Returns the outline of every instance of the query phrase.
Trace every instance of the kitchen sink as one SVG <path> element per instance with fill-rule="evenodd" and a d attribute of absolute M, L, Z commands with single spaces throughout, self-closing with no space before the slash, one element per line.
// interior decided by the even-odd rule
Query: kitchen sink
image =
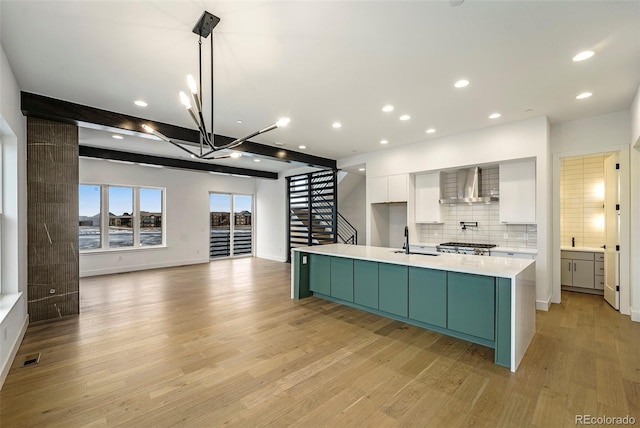
<path fill-rule="evenodd" d="M 410 252 L 407 254 L 413 255 L 417 255 L 434 256 L 438 256 L 442 253 L 422 253 L 414 252 Z M 393 253 L 404 254 L 406 254 L 404 250 L 394 250 Z"/>

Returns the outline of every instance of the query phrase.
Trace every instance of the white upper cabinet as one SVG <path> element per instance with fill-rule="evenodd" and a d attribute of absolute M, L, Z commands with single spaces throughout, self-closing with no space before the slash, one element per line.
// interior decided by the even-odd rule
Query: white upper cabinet
<path fill-rule="evenodd" d="M 527 160 L 505 163 L 499 165 L 499 178 L 500 200 L 499 206 L 500 222 L 505 223 L 534 224 L 536 221 L 536 165 L 535 160 Z"/>
<path fill-rule="evenodd" d="M 400 175 L 396 175 L 372 178 L 371 183 L 371 203 L 407 202 L 408 174 L 402 174 Z"/>
<path fill-rule="evenodd" d="M 442 207 L 439 202 L 441 197 L 440 190 L 440 172 L 434 172 L 430 173 L 418 174 L 415 177 L 415 223 L 442 223 Z"/>

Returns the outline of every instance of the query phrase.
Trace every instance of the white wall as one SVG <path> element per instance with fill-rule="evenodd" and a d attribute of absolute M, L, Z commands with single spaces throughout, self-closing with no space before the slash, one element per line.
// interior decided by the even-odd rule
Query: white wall
<path fill-rule="evenodd" d="M 287 256 L 286 252 L 288 247 L 287 238 L 287 227 L 288 215 L 286 211 L 287 204 L 286 197 L 286 187 L 287 183 L 284 177 L 281 177 L 277 180 L 268 180 L 260 179 L 256 180 L 256 227 L 258 231 L 256 235 L 256 256 L 259 257 L 283 262 L 287 260 Z"/>
<path fill-rule="evenodd" d="M 367 190 L 371 185 L 371 179 L 382 176 L 405 173 L 413 173 L 476 165 L 493 164 L 503 161 L 526 158 L 536 158 L 537 187 L 536 204 L 538 251 L 536 265 L 537 287 L 537 308 L 547 310 L 551 297 L 551 256 L 550 252 L 551 228 L 551 207 L 548 201 L 551 195 L 549 128 L 546 117 L 537 117 L 531 119 L 430 140 L 339 160 L 338 167 L 343 168 L 353 165 L 366 164 L 367 176 Z M 367 209 L 367 242 L 372 242 L 372 234 L 377 233 L 371 217 L 373 209 Z M 371 207 L 369 195 L 367 191 L 367 207 Z"/>
<path fill-rule="evenodd" d="M 631 175 L 630 173 L 631 191 L 631 224 L 630 239 L 631 243 L 630 260 L 635 261 L 640 260 L 640 86 L 639 86 L 632 104 L 630 113 L 631 131 L 631 138 L 630 142 L 632 146 L 630 153 Z M 631 263 L 631 271 L 630 273 L 632 286 L 630 292 L 631 307 L 630 310 L 632 320 L 640 322 L 640 266 L 636 263 Z"/>
<path fill-rule="evenodd" d="M 633 217 L 630 196 L 631 176 L 638 167 L 630 163 L 631 120 L 629 110 L 552 125 L 551 130 L 551 138 L 553 157 L 553 223 L 560 225 L 560 199 L 559 195 L 560 181 L 560 158 L 607 152 L 620 151 L 621 176 L 626 185 L 622 187 L 621 202 L 621 263 L 620 269 L 621 279 L 620 302 L 620 312 L 624 314 L 630 314 L 630 295 L 633 289 L 637 289 L 640 285 L 639 281 L 632 281 L 630 277 L 631 269 L 629 255 L 631 255 L 629 233 Z M 555 262 L 553 276 L 553 291 L 554 299 L 560 299 L 560 274 L 559 263 Z M 553 230 L 553 260 L 560 260 L 560 232 L 558 227 Z M 625 211 L 624 206 L 631 208 Z"/>
<path fill-rule="evenodd" d="M 80 183 L 165 187 L 166 209 L 164 219 L 166 234 L 166 248 L 156 248 L 129 250 L 119 250 L 96 252 L 85 252 L 80 254 L 80 277 L 153 268 L 203 263 L 209 262 L 209 192 L 234 193 L 256 195 L 255 179 L 228 176 L 167 168 L 155 168 L 112 162 L 104 160 L 80 158 L 79 175 Z M 255 231 L 258 236 L 261 231 Z"/>
<path fill-rule="evenodd" d="M 353 173 L 349 173 L 338 185 L 338 210 L 357 231 L 358 235 L 358 245 L 365 245 L 366 229 L 366 180 L 364 175 L 360 175 Z"/>
<path fill-rule="evenodd" d="M 27 273 L 26 222 L 27 218 L 26 195 L 26 121 L 19 109 L 20 103 L 19 87 L 4 51 L 0 45 L 0 131 L 2 142 L 2 202 L 3 218 L 1 234 L 2 238 L 1 264 L 2 270 L 2 293 L 8 296 L 0 296 L 0 388 L 3 383 L 28 325 L 26 283 Z"/>

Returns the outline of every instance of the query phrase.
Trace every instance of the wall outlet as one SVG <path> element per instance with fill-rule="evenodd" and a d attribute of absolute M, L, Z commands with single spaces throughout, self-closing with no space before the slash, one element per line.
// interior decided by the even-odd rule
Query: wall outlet
<path fill-rule="evenodd" d="M 438 231 L 434 231 L 434 237 L 438 237 L 439 236 L 439 232 Z"/>
<path fill-rule="evenodd" d="M 505 232 L 503 235 L 503 239 L 506 239 L 504 240 L 508 239 L 508 233 Z"/>

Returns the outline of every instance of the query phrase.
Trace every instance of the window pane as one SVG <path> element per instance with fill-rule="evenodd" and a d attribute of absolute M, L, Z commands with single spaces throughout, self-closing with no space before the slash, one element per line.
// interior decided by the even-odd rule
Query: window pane
<path fill-rule="evenodd" d="M 212 193 L 210 196 L 210 258 L 221 257 L 226 257 L 230 255 L 230 231 L 231 195 L 227 194 L 216 194 Z"/>
<path fill-rule="evenodd" d="M 132 222 L 133 200 L 133 189 L 129 187 L 115 187 L 109 186 L 109 200 L 108 204 L 109 210 L 109 247 L 122 247 L 133 246 L 133 226 Z"/>
<path fill-rule="evenodd" d="M 234 195 L 234 228 L 233 255 L 248 255 L 252 254 L 252 196 L 242 195 Z"/>
<path fill-rule="evenodd" d="M 101 187 L 98 185 L 79 185 L 79 217 L 78 246 L 79 250 L 101 248 Z"/>
<path fill-rule="evenodd" d="M 140 188 L 140 246 L 162 245 L 162 219 L 163 215 L 162 210 L 162 190 L 158 189 L 152 189 Z"/>

